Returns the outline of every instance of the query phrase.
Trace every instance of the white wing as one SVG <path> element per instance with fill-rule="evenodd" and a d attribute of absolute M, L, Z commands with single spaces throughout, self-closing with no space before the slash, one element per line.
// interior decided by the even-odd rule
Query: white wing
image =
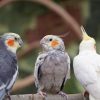
<path fill-rule="evenodd" d="M 35 65 L 34 74 L 35 80 L 35 84 L 37 88 L 39 84 L 38 77 L 39 67 L 43 64 L 44 60 L 47 55 L 46 53 L 44 54 L 39 54 L 39 57 L 38 55 Z"/>
<path fill-rule="evenodd" d="M 98 53 L 96 56 L 95 62 L 98 62 L 96 63 L 97 65 L 97 69 L 98 67 L 97 72 L 99 72 L 100 74 L 100 55 Z"/>
<path fill-rule="evenodd" d="M 76 77 L 80 82 L 82 85 L 87 86 L 87 85 L 95 83 L 97 80 L 97 74 L 95 68 L 89 61 L 90 60 L 85 57 L 82 57 L 78 56 L 76 57 L 75 57 L 73 62 L 74 72 Z"/>

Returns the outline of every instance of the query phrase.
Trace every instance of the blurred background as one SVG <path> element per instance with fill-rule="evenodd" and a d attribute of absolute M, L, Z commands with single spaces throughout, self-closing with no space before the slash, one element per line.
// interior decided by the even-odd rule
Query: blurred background
<path fill-rule="evenodd" d="M 64 86 L 64 91 L 68 93 L 78 93 L 82 91 L 84 91 L 82 87 L 78 81 L 76 79 L 73 73 L 73 69 L 72 62 L 73 58 L 78 54 L 78 51 L 79 43 L 81 39 L 81 33 L 79 28 L 82 24 L 85 28 L 88 34 L 96 39 L 97 43 L 97 50 L 100 54 L 100 33 L 99 35 L 100 27 L 100 0 L 0 0 L 0 35 L 7 32 L 14 32 L 20 34 L 23 39 L 24 43 L 24 47 L 18 51 L 18 55 L 19 71 L 19 77 L 13 88 L 12 94 L 36 93 L 36 89 L 34 84 L 34 80 L 33 73 L 35 62 L 39 52 L 41 51 L 39 44 L 40 39 L 47 34 L 63 35 L 67 33 L 69 34 L 63 38 L 64 42 L 65 42 L 66 50 L 69 54 L 71 58 L 71 79 L 67 82 L 65 88 Z"/>

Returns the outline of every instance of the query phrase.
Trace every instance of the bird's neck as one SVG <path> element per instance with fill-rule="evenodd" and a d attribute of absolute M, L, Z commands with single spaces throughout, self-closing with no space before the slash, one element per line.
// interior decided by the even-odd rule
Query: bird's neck
<path fill-rule="evenodd" d="M 79 55 L 81 53 L 96 53 L 96 49 L 80 49 L 79 51 Z"/>
<path fill-rule="evenodd" d="M 7 47 L 7 50 L 15 54 L 16 54 L 17 48 L 13 47 L 9 47 L 11 46 Z"/>
<path fill-rule="evenodd" d="M 50 50 L 46 51 L 44 50 L 42 51 L 46 53 L 51 52 L 63 52 L 65 51 L 54 49 L 52 50 Z"/>
<path fill-rule="evenodd" d="M 94 45 L 80 45 L 79 48 L 79 52 L 86 52 L 88 51 L 92 52 L 96 52 L 96 46 Z"/>

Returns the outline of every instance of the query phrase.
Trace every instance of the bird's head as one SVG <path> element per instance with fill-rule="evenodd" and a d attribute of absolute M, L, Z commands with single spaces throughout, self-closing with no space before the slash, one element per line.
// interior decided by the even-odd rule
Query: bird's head
<path fill-rule="evenodd" d="M 23 42 L 21 38 L 18 34 L 14 33 L 4 33 L 6 34 L 2 35 L 1 39 L 2 39 L 7 48 L 7 50 L 12 51 L 10 52 L 16 53 L 16 50 L 22 46 L 23 44 Z"/>
<path fill-rule="evenodd" d="M 44 51 L 57 50 L 64 51 L 65 49 L 64 43 L 62 39 L 60 37 L 53 35 L 47 35 L 41 39 L 40 44 L 42 47 Z"/>
<path fill-rule="evenodd" d="M 95 39 L 89 36 L 88 35 L 83 27 L 81 27 L 81 29 L 83 37 L 82 42 L 80 44 L 80 48 L 81 52 L 83 50 L 96 50 L 96 43 Z"/>

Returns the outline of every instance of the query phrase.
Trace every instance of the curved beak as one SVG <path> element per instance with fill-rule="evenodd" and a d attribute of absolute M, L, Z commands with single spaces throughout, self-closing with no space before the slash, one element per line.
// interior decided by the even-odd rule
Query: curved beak
<path fill-rule="evenodd" d="M 21 47 L 22 47 L 24 43 L 23 42 L 21 38 L 18 40 L 18 42 L 20 46 Z"/>

